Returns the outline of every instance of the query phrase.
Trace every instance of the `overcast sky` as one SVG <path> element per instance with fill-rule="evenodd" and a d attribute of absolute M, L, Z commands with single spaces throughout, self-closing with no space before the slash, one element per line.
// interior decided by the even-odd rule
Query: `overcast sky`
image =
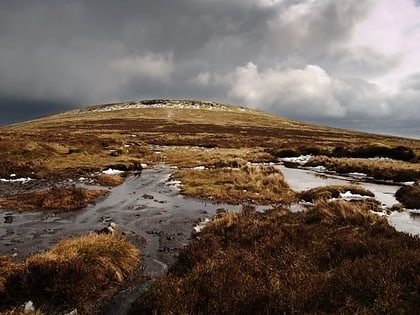
<path fill-rule="evenodd" d="M 304 121 L 348 128 L 420 138 L 420 1 L 408 0 L 153 0 L 71 0 L 35 0 L 31 1 L 0 1 L 0 125 L 88 105 L 135 99 L 162 98 L 202 99 L 239 104 Z"/>

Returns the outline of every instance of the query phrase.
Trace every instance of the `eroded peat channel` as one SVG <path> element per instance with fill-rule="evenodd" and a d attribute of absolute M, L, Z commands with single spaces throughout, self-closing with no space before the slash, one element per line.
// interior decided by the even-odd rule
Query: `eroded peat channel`
<path fill-rule="evenodd" d="M 142 250 L 142 270 L 138 272 L 139 279 L 116 298 L 101 311 L 105 314 L 125 314 L 131 304 L 138 296 L 152 276 L 164 274 L 177 257 L 179 248 L 187 244 L 190 239 L 193 228 L 199 221 L 214 215 L 219 208 L 234 210 L 239 210 L 238 206 L 214 204 L 197 199 L 189 198 L 180 194 L 177 185 L 180 183 L 171 180 L 171 175 L 175 170 L 163 164 L 152 168 L 144 169 L 140 175 L 132 175 L 121 185 L 110 190 L 109 194 L 100 198 L 96 204 L 81 210 L 66 213 L 42 212 L 17 212 L 4 209 L 0 209 L 0 249 L 1 255 L 16 254 L 20 260 L 32 253 L 43 251 L 62 239 L 95 231 L 107 226 L 111 222 L 116 223 L 119 228 L 118 233 L 124 235 L 133 243 Z"/>
<path fill-rule="evenodd" d="M 176 169 L 162 163 L 156 166 L 143 169 L 142 173 L 129 175 L 124 183 L 110 190 L 107 195 L 98 199 L 97 203 L 81 210 L 65 213 L 56 213 L 52 211 L 32 212 L 16 212 L 5 209 L 0 209 L 0 233 L 1 239 L 0 248 L 2 255 L 16 253 L 20 260 L 30 254 L 43 251 L 62 239 L 97 231 L 113 222 L 119 227 L 118 234 L 123 235 L 137 247 L 141 249 L 142 262 L 141 267 L 131 281 L 111 299 L 109 303 L 100 308 L 100 314 L 127 314 L 131 306 L 150 284 L 150 280 L 155 276 L 163 275 L 176 262 L 180 248 L 189 243 L 194 225 L 201 220 L 212 217 L 219 209 L 240 210 L 241 206 L 211 203 L 181 195 L 178 187 L 180 183 L 171 179 Z M 272 167 L 280 169 L 290 187 L 297 192 L 325 185 L 342 185 L 350 183 L 356 183 L 372 191 L 379 202 L 386 207 L 390 207 L 397 202 L 394 195 L 400 186 L 373 183 L 344 176 L 318 173 L 312 170 L 297 168 L 288 168 L 283 165 L 271 163 Z M 416 212 L 406 210 L 400 213 L 394 212 L 387 216 L 388 221 L 398 230 L 415 235 L 420 234 L 420 224 L 419 217 L 411 214 Z M 205 171 L 205 167 L 198 167 L 198 171 Z M 262 163 L 255 167 L 265 167 Z"/>

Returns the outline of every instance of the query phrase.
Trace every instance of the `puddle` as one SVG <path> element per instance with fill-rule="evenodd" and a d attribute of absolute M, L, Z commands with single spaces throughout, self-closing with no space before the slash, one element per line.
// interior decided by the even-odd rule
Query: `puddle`
<path fill-rule="evenodd" d="M 57 242 L 61 239 L 101 229 L 111 222 L 115 222 L 123 233 L 137 246 L 142 248 L 142 256 L 144 267 L 144 276 L 148 279 L 155 275 L 163 274 L 176 259 L 180 248 L 189 242 L 193 228 L 199 220 L 203 220 L 216 214 L 216 209 L 240 210 L 241 206 L 214 204 L 200 200 L 185 197 L 179 194 L 179 189 L 176 182 L 170 182 L 170 177 L 174 170 L 169 167 L 162 165 L 158 167 L 143 170 L 141 175 L 128 178 L 123 184 L 111 190 L 109 194 L 94 205 L 79 211 L 67 213 L 41 212 L 11 212 L 5 209 L 0 209 L 0 254 L 8 254 L 17 253 L 17 258 L 23 258 L 31 253 L 44 250 Z M 134 301 L 145 285 L 133 287 L 129 290 L 122 293 L 124 297 L 116 298 L 115 303 L 106 307 L 102 313 L 107 314 L 125 314 L 130 303 Z"/>
<path fill-rule="evenodd" d="M 110 222 L 115 222 L 123 233 L 139 247 L 143 248 L 142 254 L 145 278 L 149 279 L 155 275 L 163 274 L 176 259 L 180 248 L 189 242 L 193 228 L 198 222 L 214 215 L 218 209 L 239 210 L 243 207 L 223 204 L 214 204 L 196 199 L 188 198 L 179 194 L 178 182 L 171 181 L 171 175 L 174 170 L 163 164 L 157 167 L 142 170 L 141 175 L 129 177 L 123 184 L 112 189 L 108 195 L 96 204 L 82 210 L 69 213 L 39 212 L 12 212 L 6 209 L 0 209 L 0 255 L 16 253 L 18 258 L 23 258 L 30 253 L 42 251 L 56 243 L 61 239 L 98 230 L 106 226 Z M 286 167 L 282 165 L 278 165 L 292 189 L 300 191 L 320 186 L 354 183 L 358 183 L 375 193 L 377 199 L 387 206 L 391 206 L 397 202 L 393 195 L 400 186 L 366 183 L 340 176 L 325 174 L 320 175 L 313 171 Z M 392 213 L 387 219 L 397 230 L 420 235 L 420 217 L 418 213 L 405 211 L 401 213 Z M 144 283 L 142 286 L 134 286 L 115 299 L 114 303 L 107 306 L 101 313 L 106 314 L 125 314 L 130 305 L 145 287 Z M 291 211 L 302 211 L 302 205 L 296 204 Z"/>
<path fill-rule="evenodd" d="M 401 187 L 400 185 L 384 184 L 380 184 L 362 181 L 353 177 L 348 177 L 337 175 L 323 173 L 321 174 L 313 170 L 309 170 L 300 168 L 289 168 L 283 165 L 277 165 L 284 175 L 287 182 L 292 189 L 299 192 L 317 187 L 331 185 L 336 185 L 357 184 L 369 190 L 375 194 L 375 199 L 381 202 L 384 207 L 391 207 L 398 202 L 394 196 L 397 190 Z M 420 235 L 420 216 L 416 215 L 419 210 L 405 210 L 401 213 L 395 212 L 386 216 L 390 225 L 394 226 L 397 231 L 405 232 L 414 235 Z"/>

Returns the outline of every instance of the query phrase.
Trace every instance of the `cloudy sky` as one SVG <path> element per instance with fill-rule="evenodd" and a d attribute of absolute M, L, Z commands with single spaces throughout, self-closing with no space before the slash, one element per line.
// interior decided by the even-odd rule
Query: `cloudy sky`
<path fill-rule="evenodd" d="M 153 0 L 71 0 L 36 0 L 32 1 L 0 1 L 0 125 L 88 105 L 134 99 L 169 98 L 204 99 L 244 105 L 299 120 L 347 128 L 414 137 L 420 139 L 420 0 Z"/>

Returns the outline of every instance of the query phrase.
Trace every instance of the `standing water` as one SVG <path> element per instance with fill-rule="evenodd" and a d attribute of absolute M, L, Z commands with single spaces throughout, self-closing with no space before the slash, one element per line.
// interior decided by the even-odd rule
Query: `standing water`
<path fill-rule="evenodd" d="M 401 187 L 400 185 L 372 183 L 349 177 L 335 175 L 324 173 L 319 173 L 313 170 L 298 168 L 289 168 L 283 165 L 278 166 L 284 175 L 286 180 L 291 188 L 298 192 L 322 186 L 333 185 L 340 185 L 357 184 L 369 190 L 375 194 L 375 199 L 381 202 L 384 207 L 389 208 L 398 203 L 398 202 L 395 198 L 396 191 Z M 420 215 L 418 215 L 418 210 L 410 210 L 406 209 L 402 212 L 394 212 L 387 216 L 388 222 L 398 231 L 405 232 L 414 235 L 420 235 Z"/>

